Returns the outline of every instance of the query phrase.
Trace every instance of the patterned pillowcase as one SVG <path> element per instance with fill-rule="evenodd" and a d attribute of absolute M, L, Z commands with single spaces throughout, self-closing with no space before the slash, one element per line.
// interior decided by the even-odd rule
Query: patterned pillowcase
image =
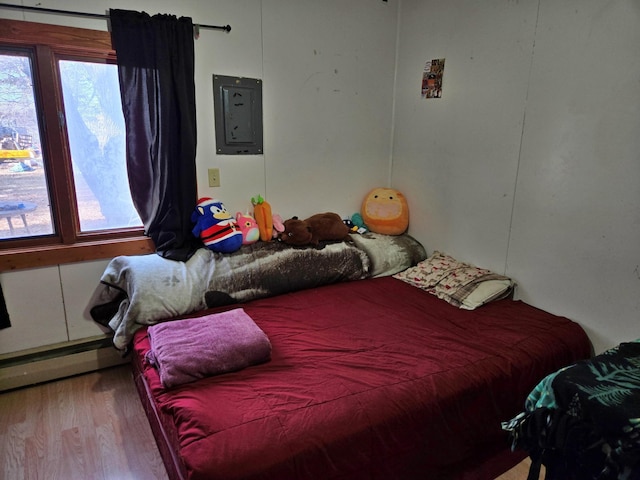
<path fill-rule="evenodd" d="M 436 251 L 432 256 L 412 267 L 393 276 L 434 295 L 461 309 L 472 310 L 486 303 L 509 295 L 514 285 L 512 280 L 507 277 L 493 273 L 489 270 L 480 268 L 461 262 L 446 254 Z"/>
<path fill-rule="evenodd" d="M 424 290 L 432 289 L 449 276 L 455 270 L 468 266 L 460 262 L 448 255 L 435 251 L 432 256 L 414 266 L 403 271 L 393 276 Z"/>

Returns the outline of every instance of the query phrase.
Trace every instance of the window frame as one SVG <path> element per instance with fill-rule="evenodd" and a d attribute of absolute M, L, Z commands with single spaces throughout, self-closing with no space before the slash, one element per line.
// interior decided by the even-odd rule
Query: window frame
<path fill-rule="evenodd" d="M 47 174 L 53 219 L 58 231 L 55 235 L 1 241 L 0 246 L 0 271 L 37 267 L 108 258 L 119 255 L 141 254 L 153 252 L 155 248 L 151 239 L 145 236 L 142 228 L 89 232 L 80 232 L 79 221 L 75 208 L 69 210 L 69 205 L 76 205 L 72 167 L 65 128 L 60 127 L 57 111 L 64 111 L 57 63 L 57 59 L 65 57 L 82 58 L 114 63 L 116 59 L 109 32 L 79 28 L 14 20 L 0 19 L 0 45 L 9 48 L 25 48 L 32 51 L 34 73 L 37 77 L 34 87 L 41 109 L 42 147 L 50 166 Z"/>

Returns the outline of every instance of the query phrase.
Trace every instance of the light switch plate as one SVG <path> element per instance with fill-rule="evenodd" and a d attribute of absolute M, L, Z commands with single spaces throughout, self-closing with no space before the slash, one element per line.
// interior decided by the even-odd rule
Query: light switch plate
<path fill-rule="evenodd" d="M 212 187 L 220 187 L 220 173 L 218 168 L 212 168 L 208 169 L 208 176 L 209 186 Z"/>

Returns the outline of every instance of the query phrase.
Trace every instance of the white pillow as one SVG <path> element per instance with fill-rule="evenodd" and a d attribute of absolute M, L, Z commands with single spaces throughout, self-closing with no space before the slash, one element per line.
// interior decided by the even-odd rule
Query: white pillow
<path fill-rule="evenodd" d="M 464 309 L 471 310 L 490 302 L 504 297 L 509 294 L 514 282 L 510 280 L 486 280 L 478 283 L 477 287 L 462 302 L 460 308 Z"/>
<path fill-rule="evenodd" d="M 454 258 L 441 252 L 435 251 L 432 256 L 414 266 L 394 275 L 394 277 L 426 291 L 461 309 L 472 310 L 489 302 L 503 298 L 509 295 L 515 283 L 509 278 L 464 262 L 460 262 Z"/>

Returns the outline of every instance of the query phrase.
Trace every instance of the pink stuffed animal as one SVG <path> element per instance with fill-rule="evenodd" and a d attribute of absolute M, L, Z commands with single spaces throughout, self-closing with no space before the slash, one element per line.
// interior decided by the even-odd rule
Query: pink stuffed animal
<path fill-rule="evenodd" d="M 256 221 L 253 216 L 248 213 L 243 215 L 241 212 L 236 212 L 236 221 L 242 234 L 243 239 L 241 244 L 246 245 L 252 244 L 258 241 L 259 237 L 259 228 Z"/>
<path fill-rule="evenodd" d="M 274 239 L 278 238 L 280 234 L 284 231 L 284 224 L 283 220 L 281 216 L 277 214 L 273 214 L 272 219 L 273 217 L 273 231 L 272 238 Z"/>

